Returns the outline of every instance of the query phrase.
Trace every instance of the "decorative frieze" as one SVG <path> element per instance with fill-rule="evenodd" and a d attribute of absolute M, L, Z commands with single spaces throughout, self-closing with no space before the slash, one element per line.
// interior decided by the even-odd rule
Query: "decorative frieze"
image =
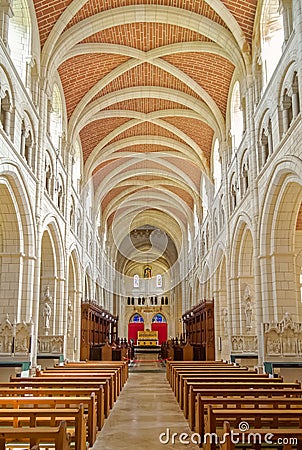
<path fill-rule="evenodd" d="M 38 341 L 38 353 L 39 355 L 44 354 L 63 354 L 64 348 L 64 335 L 48 335 L 46 336 L 39 336 Z"/>
<path fill-rule="evenodd" d="M 0 356 L 15 355 L 29 355 L 31 351 L 31 344 L 33 328 L 33 322 L 25 323 L 26 322 L 17 323 L 15 322 L 11 323 L 8 316 L 7 316 L 6 320 L 0 324 Z"/>
<path fill-rule="evenodd" d="M 251 335 L 233 335 L 231 339 L 232 347 L 232 353 L 236 353 L 236 354 L 240 353 L 245 354 L 253 353 L 257 354 L 258 352 L 258 341 L 257 336 Z"/>
<path fill-rule="evenodd" d="M 265 358 L 279 357 L 290 358 L 301 358 L 302 352 L 302 323 L 294 322 L 289 314 L 285 313 L 284 317 L 280 322 L 270 323 L 263 323 L 264 331 L 264 347 Z"/>

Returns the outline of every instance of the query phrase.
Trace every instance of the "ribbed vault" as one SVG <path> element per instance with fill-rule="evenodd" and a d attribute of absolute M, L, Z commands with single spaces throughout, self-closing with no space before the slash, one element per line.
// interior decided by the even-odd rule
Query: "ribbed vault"
<path fill-rule="evenodd" d="M 203 175 L 211 180 L 213 143 L 216 136 L 222 143 L 226 138 L 226 125 L 229 93 L 235 71 L 246 76 L 249 72 L 249 44 L 251 43 L 257 0 L 192 0 L 184 2 L 180 0 L 110 0 L 106 1 L 88 0 L 73 0 L 45 2 L 34 0 L 40 35 L 44 76 L 50 78 L 57 70 L 60 78 L 67 110 L 67 140 L 71 149 L 77 140 L 82 150 L 84 168 L 83 186 L 93 180 L 95 209 L 100 212 L 100 227 L 118 235 L 117 241 L 122 242 L 137 226 L 166 229 L 172 241 L 169 252 L 179 252 L 183 233 L 187 226 L 193 227 L 193 208 L 202 214 L 200 195 Z M 159 226 L 160 218 L 164 217 L 163 226 Z"/>

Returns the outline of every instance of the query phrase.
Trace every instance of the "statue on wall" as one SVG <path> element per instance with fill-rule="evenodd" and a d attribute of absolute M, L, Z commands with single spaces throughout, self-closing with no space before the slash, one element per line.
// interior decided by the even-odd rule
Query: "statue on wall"
<path fill-rule="evenodd" d="M 45 336 L 46 335 L 47 335 L 50 328 L 50 322 L 52 311 L 51 306 L 52 298 L 50 295 L 50 291 L 49 286 L 47 286 L 44 292 L 44 302 L 42 314 L 44 321 Z"/>
<path fill-rule="evenodd" d="M 246 330 L 251 330 L 252 326 L 252 322 L 253 308 L 251 298 L 251 292 L 249 287 L 248 284 L 245 288 L 244 295 L 245 306 L 244 307 Z"/>
<path fill-rule="evenodd" d="M 71 332 L 71 328 L 73 316 L 73 311 L 71 302 L 69 300 L 68 304 L 67 317 L 67 332 L 68 336 L 69 336 Z"/>
<path fill-rule="evenodd" d="M 224 308 L 223 311 L 223 323 L 224 335 L 228 335 L 228 312 L 227 308 Z"/>

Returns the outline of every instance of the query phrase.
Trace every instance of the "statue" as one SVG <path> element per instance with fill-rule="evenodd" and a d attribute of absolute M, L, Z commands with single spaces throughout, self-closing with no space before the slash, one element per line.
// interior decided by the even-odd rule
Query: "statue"
<path fill-rule="evenodd" d="M 52 307 L 48 304 L 50 303 L 45 302 L 44 305 L 43 312 L 44 324 L 44 328 L 48 330 L 50 327 L 51 308 Z"/>
<path fill-rule="evenodd" d="M 44 302 L 42 314 L 44 319 L 44 323 L 45 335 L 48 335 L 48 331 L 50 327 L 50 321 L 52 310 L 51 308 L 52 298 L 50 295 L 50 291 L 49 286 L 47 286 L 44 292 Z"/>
<path fill-rule="evenodd" d="M 223 321 L 224 335 L 228 335 L 228 312 L 227 308 L 224 308 L 223 311 Z"/>
<path fill-rule="evenodd" d="M 246 328 L 247 330 L 251 330 L 252 326 L 252 318 L 253 310 L 251 298 L 251 292 L 249 287 L 248 284 L 245 288 L 244 294 L 245 308 L 245 318 Z"/>
<path fill-rule="evenodd" d="M 252 315 L 253 311 L 251 302 L 249 301 L 247 301 L 245 307 L 246 326 L 247 329 L 250 329 L 252 326 Z"/>
<path fill-rule="evenodd" d="M 70 335 L 71 329 L 71 327 L 73 315 L 72 305 L 70 301 L 68 302 L 67 319 L 67 331 L 68 335 Z"/>

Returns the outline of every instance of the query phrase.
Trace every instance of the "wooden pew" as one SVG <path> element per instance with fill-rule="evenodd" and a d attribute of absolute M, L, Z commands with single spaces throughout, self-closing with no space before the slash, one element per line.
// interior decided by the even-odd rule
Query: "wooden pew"
<path fill-rule="evenodd" d="M 12 421 L 12 425 L 7 426 L 16 426 L 16 431 L 22 423 L 27 428 L 23 428 L 27 431 L 32 427 L 39 429 L 39 424 L 41 420 L 45 427 L 45 422 L 49 422 L 49 426 L 56 426 L 56 422 L 63 420 L 66 420 L 67 424 L 72 424 L 74 431 L 75 450 L 86 450 L 86 425 L 84 417 L 83 404 L 78 408 L 65 408 L 61 409 L 57 408 L 52 409 L 44 408 L 15 409 L 11 408 L 8 409 L 0 408 L 0 425 L 2 422 L 6 426 Z M 3 427 L 0 426 L 0 430 L 3 431 Z"/>
<path fill-rule="evenodd" d="M 93 370 L 80 368 L 66 369 L 63 366 L 61 367 L 58 366 L 57 368 L 48 368 L 45 370 L 36 372 L 36 377 L 43 376 L 48 376 L 61 375 L 67 377 L 80 375 L 81 376 L 85 375 L 94 377 L 99 376 L 103 378 L 112 376 L 113 381 L 115 388 L 115 401 L 118 396 L 123 386 L 122 383 L 122 375 L 120 369 L 105 369 L 101 371 L 97 368 Z"/>
<path fill-rule="evenodd" d="M 69 372 L 59 371 L 55 373 L 51 372 L 42 372 L 37 376 L 35 378 L 43 379 L 47 378 L 52 379 L 52 378 L 69 379 L 87 379 L 104 380 L 108 379 L 110 384 L 113 398 L 113 402 L 115 402 L 120 392 L 120 382 L 118 378 L 118 375 L 116 371 L 109 371 L 106 373 L 91 372 L 83 371 L 75 371 Z M 13 381 L 12 376 L 10 381 Z"/>
<path fill-rule="evenodd" d="M 42 383 L 40 378 L 28 378 L 29 381 L 24 381 L 24 378 L 16 378 L 20 381 L 0 382 L 0 389 L 38 389 L 43 390 L 47 389 L 54 390 L 61 390 L 62 394 L 69 395 L 69 390 L 75 389 L 80 390 L 85 388 L 90 390 L 98 395 L 102 390 L 104 395 L 96 398 L 100 400 L 98 404 L 101 409 L 98 409 L 98 423 L 101 423 L 100 428 L 103 424 L 103 415 L 107 418 L 112 407 L 112 397 L 110 393 L 109 383 L 108 380 L 100 382 L 66 381 L 55 380 L 57 381 L 44 380 Z M 103 397 L 103 404 L 101 407 L 101 401 Z"/>
<path fill-rule="evenodd" d="M 68 409 L 82 406 L 87 408 L 87 415 L 85 415 L 87 423 L 87 436 L 90 446 L 93 446 L 96 439 L 97 423 L 95 393 L 93 393 L 88 397 L 41 397 L 42 396 L 36 397 L 29 396 L 23 397 L 0 397 L 0 415 L 3 409 L 7 410 L 8 408 L 21 409 L 33 407 L 38 408 L 54 409 L 59 407 L 60 409 L 64 408 Z"/>
<path fill-rule="evenodd" d="M 222 427 L 224 421 L 227 420 L 232 423 L 238 424 L 243 421 L 247 423 L 252 428 L 267 428 L 268 423 L 270 428 L 280 428 L 286 426 L 286 428 L 302 428 L 302 409 L 280 409 L 276 410 L 259 408 L 260 409 L 250 409 L 246 408 L 242 409 L 225 409 L 221 408 L 215 409 L 211 405 L 207 405 L 207 417 L 205 423 L 205 450 L 216 450 L 216 444 L 211 441 L 210 437 L 219 434 L 219 425 Z"/>
<path fill-rule="evenodd" d="M 198 422 L 200 415 L 198 408 L 198 396 L 211 400 L 212 399 L 233 399 L 242 399 L 244 398 L 249 399 L 282 397 L 283 398 L 302 398 L 302 389 L 288 389 L 280 388 L 266 389 L 260 388 L 240 389 L 236 388 L 222 389 L 209 389 L 200 391 L 200 389 L 196 389 L 191 386 L 190 388 L 189 401 L 189 412 L 188 417 L 189 421 L 189 425 L 192 430 L 200 430 L 201 426 Z"/>
<path fill-rule="evenodd" d="M 53 442 L 55 450 L 70 450 L 70 437 L 66 430 L 66 421 L 61 421 L 58 427 L 53 427 L 20 428 L 8 427 L 4 429 L 0 429 L 0 450 L 6 450 L 6 444 L 10 444 L 10 448 L 14 448 L 12 442 L 18 441 L 29 442 L 30 450 L 39 449 L 39 444 Z"/>
<path fill-rule="evenodd" d="M 192 381 L 188 379 L 185 380 L 183 389 L 180 393 L 180 400 L 179 402 L 184 412 L 185 417 L 188 418 L 189 408 L 189 394 L 190 386 L 201 389 L 201 393 L 207 389 L 214 388 L 218 390 L 224 388 L 235 388 L 233 387 L 241 388 L 243 387 L 247 389 L 256 388 L 268 388 L 266 389 L 280 388 L 282 385 L 282 388 L 299 388 L 302 386 L 298 383 L 287 383 L 278 381 L 274 382 L 275 379 L 271 378 L 264 379 L 246 378 L 239 378 L 233 377 L 233 379 L 221 379 L 220 381 L 216 379 L 214 382 L 209 379 L 205 379 L 201 381 Z"/>
<path fill-rule="evenodd" d="M 219 408 L 226 409 L 249 409 L 253 408 L 258 409 L 270 409 L 274 410 L 285 409 L 302 409 L 302 398 L 286 398 L 282 397 L 260 398 L 244 398 L 236 399 L 230 396 L 227 398 L 214 398 L 202 397 L 199 393 L 197 399 L 196 427 L 195 431 L 202 436 L 204 436 L 207 407 L 209 405 L 216 409 Z"/>
<path fill-rule="evenodd" d="M 216 369 L 214 368 L 200 369 L 202 368 L 194 369 L 190 369 L 184 368 L 186 369 L 173 369 L 171 377 L 171 386 L 173 391 L 176 392 L 176 388 L 178 385 L 181 376 L 186 376 L 197 377 L 202 375 L 221 374 L 227 374 L 231 376 L 235 375 L 240 374 L 247 376 L 251 374 L 260 376 L 268 377 L 268 374 L 259 374 L 255 371 L 249 371 L 244 368 L 229 369 L 221 368 Z"/>
<path fill-rule="evenodd" d="M 250 369 L 250 370 L 246 367 L 225 366 L 221 366 L 215 367 L 211 366 L 205 367 L 197 365 L 192 366 L 194 367 L 186 366 L 179 367 L 177 366 L 172 366 L 170 373 L 170 380 L 171 380 L 170 384 L 173 386 L 174 381 L 178 374 L 183 373 L 200 373 L 217 372 L 234 373 L 232 372 L 241 373 L 257 373 L 257 369 Z"/>
<path fill-rule="evenodd" d="M 96 402 L 97 422 L 97 426 L 100 431 L 104 423 L 104 399 L 103 388 L 101 385 L 98 389 L 96 388 L 73 388 L 65 389 L 45 388 L 43 385 L 43 388 L 32 388 L 34 387 L 26 388 L 22 388 L 15 384 L 9 388 L 4 388 L 0 387 L 0 397 L 20 397 L 24 396 L 28 398 L 33 397 L 91 397 L 92 394 L 95 395 Z"/>
<path fill-rule="evenodd" d="M 166 377 L 170 384 L 170 381 L 171 375 L 173 368 L 187 368 L 185 367 L 192 368 L 196 367 L 201 368 L 205 368 L 209 367 L 214 369 L 217 368 L 221 367 L 226 368 L 233 368 L 237 367 L 232 364 L 224 362 L 218 361 L 208 361 L 210 362 L 202 361 L 190 361 L 190 364 L 186 361 L 171 361 L 167 360 L 166 363 Z"/>
<path fill-rule="evenodd" d="M 235 371 L 237 373 L 213 372 L 209 373 L 193 374 L 184 373 L 186 374 L 179 374 L 175 388 L 175 393 L 177 401 L 180 403 L 181 409 L 183 406 L 182 394 L 184 391 L 185 383 L 196 382 L 218 381 L 239 380 L 245 381 L 252 380 L 256 383 L 263 381 L 274 382 L 281 382 L 284 380 L 281 378 L 269 378 L 266 374 L 248 373 L 249 372 L 243 373 Z"/>
<path fill-rule="evenodd" d="M 253 444 L 253 448 L 256 450 L 261 450 L 263 444 L 268 444 L 267 447 L 280 449 L 285 450 L 290 450 L 294 448 L 300 450 L 302 450 L 302 429 L 299 428 L 295 429 L 290 428 L 290 429 L 285 428 L 263 429 L 255 428 L 245 432 L 244 438 L 244 442 Z M 242 436 L 242 432 L 238 429 L 232 430 L 228 421 L 224 421 L 223 428 L 223 434 L 220 439 L 221 450 L 235 450 L 235 443 L 237 439 L 243 440 L 240 436 Z"/>
<path fill-rule="evenodd" d="M 29 386 L 34 384 L 42 386 L 43 385 L 48 388 L 52 386 L 56 388 L 72 387 L 75 388 L 91 387 L 95 387 L 104 386 L 104 393 L 105 417 L 107 417 L 109 413 L 110 409 L 112 409 L 115 400 L 114 389 L 113 385 L 110 381 L 110 379 L 106 379 L 100 380 L 94 378 L 88 379 L 89 378 L 82 379 L 79 377 L 68 377 L 62 378 L 58 376 L 51 377 L 11 377 L 11 382 L 16 383 L 20 385 L 25 385 Z M 7 384 L 3 383 L 0 382 L 0 387 L 8 387 Z M 108 396 L 109 409 L 108 407 L 106 402 Z"/>
<path fill-rule="evenodd" d="M 59 365 L 55 365 L 54 367 L 64 367 L 68 369 L 79 368 L 93 368 L 100 369 L 100 370 L 108 368 L 117 368 L 121 370 L 122 376 L 122 385 L 124 385 L 128 378 L 129 373 L 128 370 L 128 362 L 112 361 L 109 362 L 105 361 L 80 361 L 76 362 L 72 361 L 66 361 L 63 366 Z"/>

